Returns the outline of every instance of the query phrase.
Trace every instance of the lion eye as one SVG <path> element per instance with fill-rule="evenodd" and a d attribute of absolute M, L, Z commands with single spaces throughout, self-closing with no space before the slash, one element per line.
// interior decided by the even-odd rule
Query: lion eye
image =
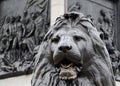
<path fill-rule="evenodd" d="M 80 36 L 75 36 L 73 37 L 75 41 L 81 41 L 79 40 L 84 39 Z"/>
<path fill-rule="evenodd" d="M 56 37 L 52 39 L 51 42 L 58 43 L 60 39 L 60 37 Z"/>

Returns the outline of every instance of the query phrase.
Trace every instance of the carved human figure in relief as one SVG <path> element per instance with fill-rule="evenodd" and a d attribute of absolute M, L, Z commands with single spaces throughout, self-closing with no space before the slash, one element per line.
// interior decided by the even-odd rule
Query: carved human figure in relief
<path fill-rule="evenodd" d="M 30 12 L 30 17 L 28 21 L 27 22 L 26 26 L 24 27 L 26 28 L 25 33 L 25 37 L 23 41 L 23 44 L 26 44 L 28 48 L 30 53 L 33 54 L 33 50 L 35 46 L 35 36 L 34 38 L 36 28 L 35 23 L 35 19 L 34 12 L 32 12 L 31 14 Z"/>
<path fill-rule="evenodd" d="M 100 34 L 95 27 L 90 19 L 86 18 L 83 14 L 75 12 L 71 12 L 59 17 L 58 17 L 55 23 L 49 30 L 45 36 L 39 48 L 35 57 L 36 58 L 35 63 L 35 69 L 33 75 L 32 82 L 32 86 L 115 86 L 115 82 L 112 68 L 110 58 L 108 52 L 104 43 L 100 37 Z"/>
<path fill-rule="evenodd" d="M 9 50 L 10 44 L 9 40 L 10 30 L 9 26 L 10 24 L 10 17 L 8 15 L 5 19 L 5 21 L 1 29 L 2 31 L 1 38 L 2 36 L 1 41 L 0 45 L 1 43 L 0 47 L 1 46 L 0 48 L 0 52 L 4 53 L 5 52 Z"/>

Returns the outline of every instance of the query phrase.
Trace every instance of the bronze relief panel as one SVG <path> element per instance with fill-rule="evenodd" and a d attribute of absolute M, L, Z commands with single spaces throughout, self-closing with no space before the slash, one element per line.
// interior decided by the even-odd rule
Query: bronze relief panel
<path fill-rule="evenodd" d="M 34 49 L 36 49 L 39 44 L 40 44 L 42 39 L 44 35 L 47 31 L 50 24 L 50 0 L 3 0 L 1 1 L 0 2 L 0 78 L 5 78 L 7 77 L 19 75 L 32 73 L 33 68 L 34 54 L 36 53 Z"/>

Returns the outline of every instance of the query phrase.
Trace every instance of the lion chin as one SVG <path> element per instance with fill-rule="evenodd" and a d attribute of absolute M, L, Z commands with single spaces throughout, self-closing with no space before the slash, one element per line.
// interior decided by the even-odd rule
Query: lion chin
<path fill-rule="evenodd" d="M 110 58 L 107 50 L 101 38 L 99 33 L 95 27 L 90 19 L 90 18 L 84 16 L 83 14 L 73 12 L 71 13 L 67 13 L 60 17 L 58 17 L 55 23 L 49 30 L 45 36 L 35 56 L 35 69 L 33 75 L 32 82 L 32 86 L 116 86 L 111 64 Z"/>
<path fill-rule="evenodd" d="M 59 79 L 64 80 L 73 80 L 77 78 L 78 74 L 78 72 L 79 74 L 82 69 L 82 64 L 77 64 L 67 59 L 63 59 L 61 62 L 60 61 L 58 65 L 57 63 L 57 69 L 58 67 L 60 71 L 59 72 Z"/>

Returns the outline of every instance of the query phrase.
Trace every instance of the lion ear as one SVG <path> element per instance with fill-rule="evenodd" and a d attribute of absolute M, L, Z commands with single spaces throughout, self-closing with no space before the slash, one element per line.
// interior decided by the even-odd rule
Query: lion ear
<path fill-rule="evenodd" d="M 90 30 L 90 26 L 91 27 L 95 27 L 95 26 L 91 20 L 87 18 L 82 18 L 80 21 L 80 22 L 83 26 L 87 27 L 88 30 Z M 91 28 L 91 29 L 98 30 L 95 28 Z"/>
<path fill-rule="evenodd" d="M 85 28 L 86 26 L 86 28 L 88 32 L 91 37 L 95 37 L 97 41 L 97 39 L 98 39 L 100 43 L 104 43 L 103 42 L 100 37 L 100 32 L 98 32 L 98 31 L 91 21 L 90 21 L 86 19 L 85 21 L 85 19 L 81 21 L 81 23 Z"/>

